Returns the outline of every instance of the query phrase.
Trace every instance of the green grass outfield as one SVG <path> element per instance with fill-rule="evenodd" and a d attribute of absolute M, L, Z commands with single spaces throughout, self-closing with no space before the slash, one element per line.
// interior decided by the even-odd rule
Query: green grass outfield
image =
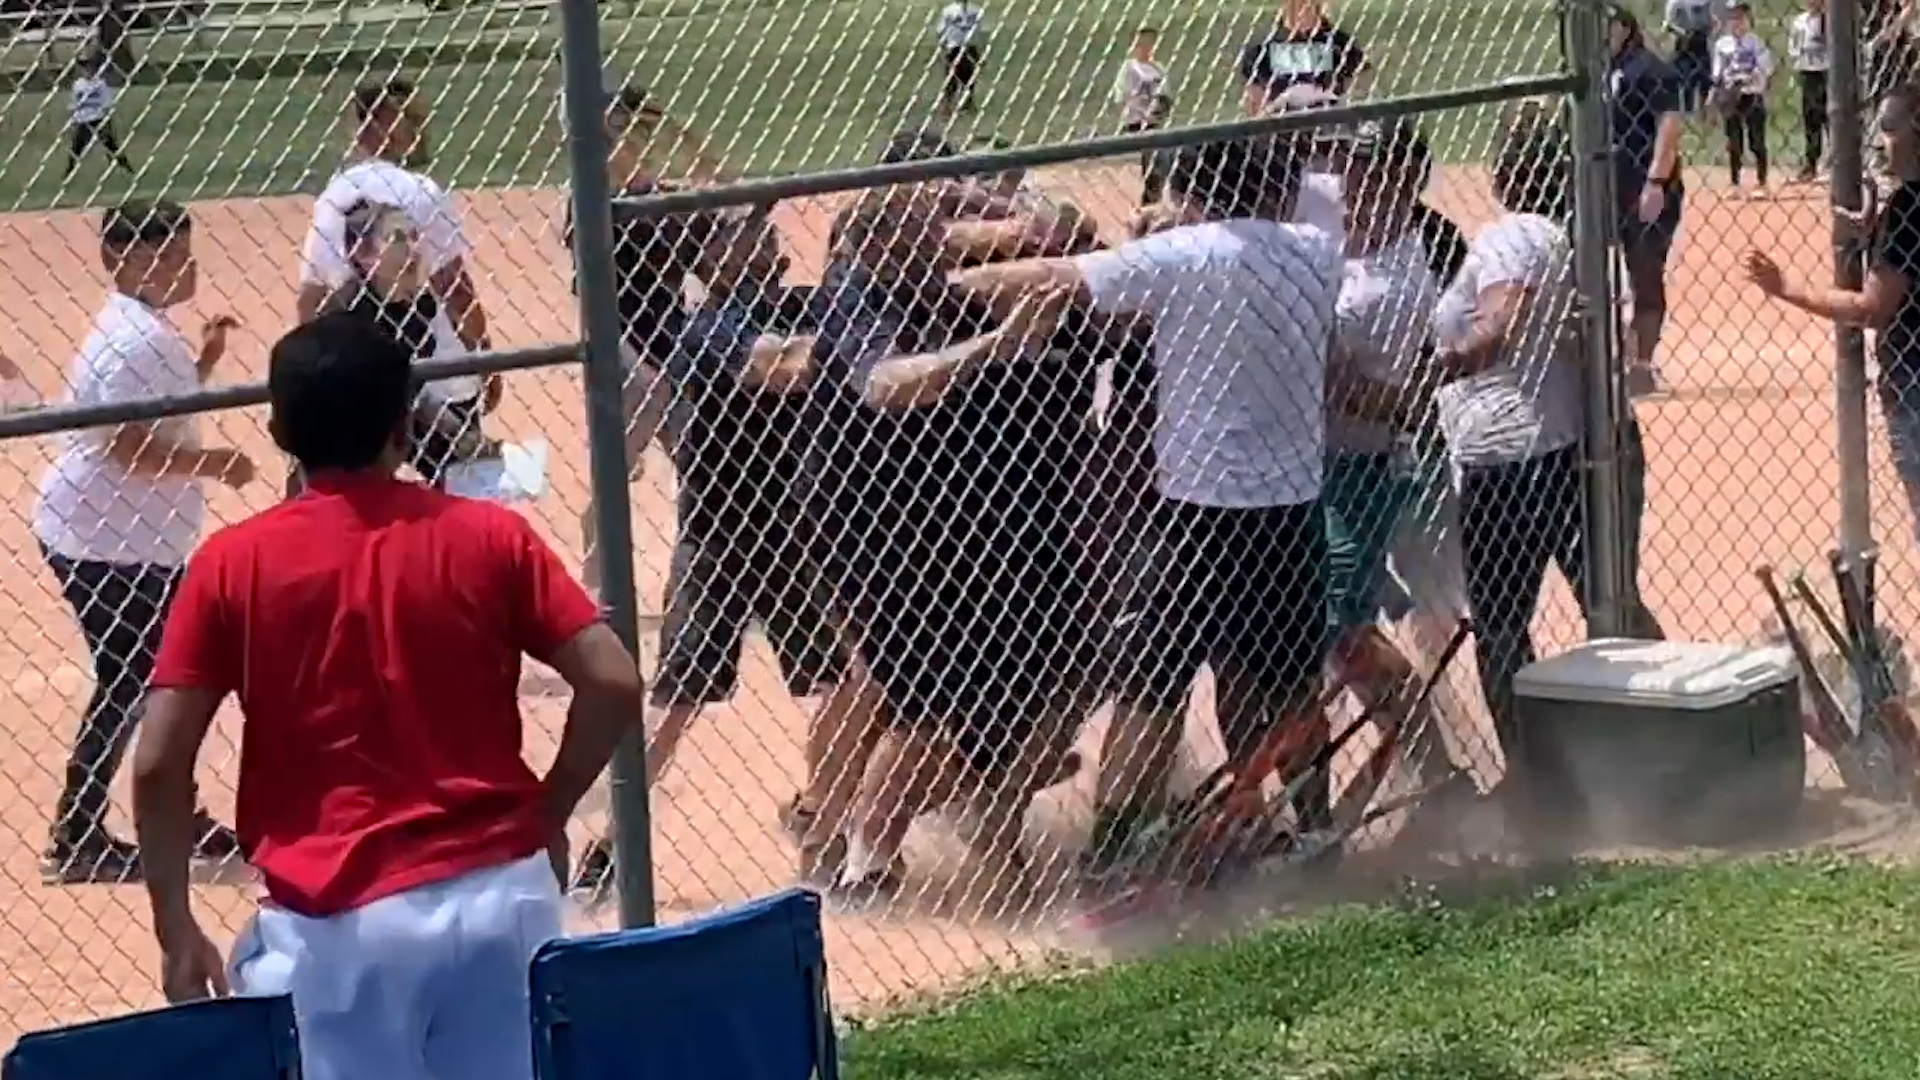
<path fill-rule="evenodd" d="M 887 1020 L 843 1040 L 844 1075 L 857 1080 L 1625 1080 L 1910 1080 L 1920 1059 L 1920 874 L 1856 865 L 1794 862 L 1675 870 L 1594 871 L 1565 883 L 1456 907 L 1431 900 L 1340 911 L 1228 946 L 1198 949 L 1085 975 L 985 991 L 926 1015 Z"/>
<path fill-rule="evenodd" d="M 643 0 L 638 6 L 604 5 L 603 41 L 612 71 L 662 89 L 676 110 L 716 137 L 726 162 L 759 175 L 867 161 L 889 131 L 925 119 L 934 86 L 928 28 L 940 0 Z M 19 94 L 0 111 L 0 210 L 101 203 L 133 192 L 203 198 L 315 190 L 335 165 L 341 141 L 341 104 L 358 71 L 323 76 L 129 88 L 118 115 L 130 149 L 147 169 L 132 183 L 96 155 L 69 184 L 60 179 L 67 108 L 59 95 Z M 1163 59 L 1173 75 L 1182 123 L 1224 117 L 1235 109 L 1239 92 L 1229 64 L 1235 48 L 1270 21 L 1274 5 L 1266 0 L 1208 0 L 1173 6 L 1134 0 L 1093 0 L 1063 5 L 1044 0 L 991 0 L 984 111 L 971 133 L 1033 144 L 1113 130 L 1110 79 L 1131 27 L 1147 21 L 1164 27 Z M 1393 93 L 1460 87 L 1554 70 L 1557 38 L 1553 5 L 1542 0 L 1343 0 L 1339 18 L 1363 38 L 1378 66 L 1377 91 Z M 557 123 L 558 63 L 515 59 L 420 72 L 436 101 L 437 175 L 459 187 L 557 184 L 565 172 Z M 1429 117 L 1425 125 L 1443 159 L 1459 160 L 1484 153 L 1489 109 Z M 1784 77 L 1775 117 L 1775 154 L 1785 162 L 1797 111 Z M 1793 0 L 1766 0 L 1759 21 L 1770 42 L 1784 52 L 1784 20 Z M 1714 157 L 1719 139 L 1696 139 L 1695 162 Z"/>

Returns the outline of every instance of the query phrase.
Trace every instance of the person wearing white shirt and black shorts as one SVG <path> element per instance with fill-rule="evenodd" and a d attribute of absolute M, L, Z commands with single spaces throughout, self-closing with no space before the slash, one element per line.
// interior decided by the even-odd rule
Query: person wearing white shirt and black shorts
<path fill-rule="evenodd" d="M 1342 263 L 1340 244 L 1322 229 L 1288 223 L 1300 184 L 1300 165 L 1289 141 L 1254 139 L 1185 147 L 1169 161 L 1168 191 L 1181 216 L 1178 225 L 1114 248 L 1073 258 L 1031 260 L 965 271 L 958 278 L 979 293 L 1066 289 L 1102 316 L 1152 318 L 1157 414 L 1154 435 L 1160 495 L 1132 608 L 1119 635 L 1117 704 L 1097 793 L 1099 812 L 1086 864 L 1097 874 L 1149 819 L 1145 805 L 1160 797 L 1182 731 L 1188 693 L 1203 664 L 1215 670 L 1229 766 L 1239 784 L 1258 784 L 1246 768 L 1275 723 L 1322 723 L 1302 712 L 1313 702 L 1328 643 L 1327 535 L 1320 499 L 1325 453 L 1325 379 Z M 1324 790 L 1302 808 L 1314 826 L 1324 820 Z M 1184 868 L 1209 877 L 1211 865 Z"/>
<path fill-rule="evenodd" d="M 1158 130 L 1170 120 L 1173 101 L 1166 72 L 1154 56 L 1158 33 L 1155 28 L 1143 26 L 1136 30 L 1128 55 L 1123 61 L 1117 74 L 1112 96 L 1114 103 L 1121 109 L 1123 131 L 1131 133 Z M 1143 185 L 1140 205 L 1145 206 L 1158 202 L 1164 189 L 1164 177 L 1158 163 L 1160 155 L 1150 151 L 1142 154 Z"/>
<path fill-rule="evenodd" d="M 1820 170 L 1828 121 L 1828 74 L 1830 62 L 1830 27 L 1825 0 L 1805 0 L 1805 10 L 1791 19 L 1788 28 L 1788 55 L 1794 69 L 1800 100 L 1800 113 L 1805 149 L 1802 167 L 1797 176 L 1798 182 L 1807 183 L 1814 181 Z"/>
<path fill-rule="evenodd" d="M 944 76 L 939 108 L 945 114 L 975 111 L 975 91 L 981 60 L 981 34 L 984 16 L 981 6 L 971 0 L 954 0 L 942 9 L 936 27 L 940 63 Z"/>
<path fill-rule="evenodd" d="M 175 584 L 201 532 L 205 514 L 201 480 L 214 479 L 239 487 L 253 478 L 254 464 L 238 449 L 202 447 L 192 417 L 72 432 L 40 481 L 33 531 L 65 599 L 72 606 L 91 656 L 96 682 L 68 760 L 43 871 L 50 884 L 133 880 L 140 873 L 137 848 L 107 831 L 108 793 L 135 727 Z M 96 405 L 195 392 L 224 353 L 231 318 L 211 319 L 197 348 L 172 322 L 168 310 L 192 298 L 197 283 L 190 216 L 176 203 L 127 203 L 104 213 L 99 251 L 115 284 L 72 366 L 70 398 L 74 404 Z M 234 834 L 201 814 L 199 855 L 222 860 L 239 852 Z"/>
<path fill-rule="evenodd" d="M 71 138 L 65 175 L 70 177 L 87 151 L 97 143 L 107 151 L 116 165 L 129 172 L 137 171 L 124 151 L 113 124 L 112 117 L 117 91 L 108 79 L 110 62 L 105 53 L 95 49 L 84 54 L 76 63 L 76 73 L 70 88 Z"/>
<path fill-rule="evenodd" d="M 1746 154 L 1753 154 L 1757 183 L 1753 197 L 1764 198 L 1768 192 L 1769 150 L 1767 143 L 1767 87 L 1774 70 L 1774 59 L 1769 48 L 1753 30 L 1751 8 L 1744 0 L 1736 0 L 1728 9 L 1727 32 L 1716 39 L 1712 55 L 1713 92 L 1716 106 L 1723 118 L 1729 167 L 1735 198 L 1740 198 L 1742 171 Z"/>
<path fill-rule="evenodd" d="M 446 358 L 489 348 L 487 322 L 466 264 L 472 249 L 454 201 L 440 185 L 412 168 L 426 162 L 425 108 L 413 84 L 402 79 L 356 88 L 351 105 L 356 134 L 351 161 L 331 179 L 317 199 L 301 267 L 295 320 L 306 323 L 318 315 L 329 298 L 358 280 L 347 231 L 347 212 L 363 205 L 396 208 L 410 230 L 413 251 L 426 274 L 435 309 L 431 316 L 433 358 Z M 499 377 L 444 379 L 424 386 L 416 411 L 427 428 L 444 433 L 445 438 L 420 441 L 443 447 L 462 444 L 500 397 Z M 448 461 L 416 458 L 415 467 L 424 476 L 435 476 Z"/>

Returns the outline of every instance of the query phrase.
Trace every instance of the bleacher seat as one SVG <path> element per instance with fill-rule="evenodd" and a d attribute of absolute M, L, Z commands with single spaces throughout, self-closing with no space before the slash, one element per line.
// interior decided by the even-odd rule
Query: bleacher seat
<path fill-rule="evenodd" d="M 816 894 L 796 889 L 680 924 L 556 941 L 539 950 L 530 968 L 537 1079 L 550 1080 L 837 1080 L 837 1053 L 828 1000 L 820 901 Z"/>
<path fill-rule="evenodd" d="M 0 1080 L 297 1080 L 299 1074 L 294 1015 L 289 997 L 226 997 L 25 1035 L 0 1062 Z"/>

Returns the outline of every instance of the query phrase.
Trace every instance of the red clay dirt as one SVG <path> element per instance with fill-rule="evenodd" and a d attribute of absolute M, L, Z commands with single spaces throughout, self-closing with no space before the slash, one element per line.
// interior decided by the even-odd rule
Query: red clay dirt
<path fill-rule="evenodd" d="M 1733 260 L 1747 245 L 1770 248 L 1791 264 L 1824 273 L 1827 229 L 1823 200 L 1729 203 L 1698 183 L 1673 273 L 1673 316 L 1663 366 L 1675 393 L 1639 406 L 1652 460 L 1644 580 L 1649 599 L 1675 636 L 1712 640 L 1751 639 L 1763 612 L 1749 569 L 1762 559 L 1784 567 L 1821 562 L 1837 522 L 1830 336 L 1824 328 L 1761 300 L 1737 279 Z M 47 888 L 38 883 L 37 858 L 65 750 L 91 679 L 71 616 L 43 570 L 29 526 L 36 484 L 52 440 L 0 444 L 0 547 L 9 552 L 0 588 L 18 611 L 0 637 L 0 810 L 10 836 L 0 839 L 0 874 L 8 893 L 0 921 L 0 1046 L 21 1032 L 157 1003 L 155 956 L 139 887 Z M 790 880 L 793 854 L 778 830 L 776 810 L 798 781 L 805 709 L 787 699 L 761 645 L 754 644 L 737 700 L 709 711 L 654 801 L 656 872 L 662 919 L 675 919 L 777 888 Z M 830 917 L 829 942 L 837 1006 L 862 1011 L 1033 959 L 1052 947 L 1048 937 L 958 916 Z M 290 198 L 196 204 L 196 248 L 202 262 L 201 297 L 180 320 L 190 330 L 212 313 L 232 313 L 244 322 L 219 382 L 258 379 L 267 342 L 287 323 L 308 201 Z M 0 328 L 0 349 L 20 363 L 41 393 L 52 398 L 103 288 L 88 214 L 13 215 L 0 224 L 0 260 L 13 269 L 4 294 L 14 321 Z M 520 346 L 568 339 L 575 324 L 566 253 L 557 240 L 561 196 L 552 192 L 475 192 L 462 198 L 497 342 Z M 586 508 L 585 427 L 577 372 L 548 370 L 512 375 L 497 431 L 551 443 L 553 490 L 529 511 L 561 551 L 580 560 L 579 514 Z M 658 608 L 673 524 L 671 469 L 655 455 L 631 489 L 642 609 Z M 1884 607 L 1902 629 L 1910 626 L 1911 533 L 1882 448 L 1875 442 L 1876 524 L 1889 545 Z M 1113 236 L 1132 203 L 1137 174 L 1121 163 L 1044 175 L 1043 187 L 1094 210 Z M 829 204 L 781 207 L 776 214 L 803 278 L 819 271 Z M 256 411 L 205 418 L 205 439 L 243 445 L 273 478 L 278 462 Z M 224 715 L 202 767 L 202 785 L 219 812 L 230 811 L 235 719 Z M 222 939 L 243 920 L 253 899 L 245 885 L 205 885 L 197 896 L 204 921 Z M 1471 227 L 1489 215 L 1483 182 L 1466 171 L 1443 178 L 1436 198 Z M 563 705 L 534 688 L 527 694 L 530 757 L 539 765 L 552 753 Z M 1556 583 L 1540 620 L 1548 649 L 1576 638 L 1579 624 L 1564 588 Z M 210 498 L 214 518 L 229 522 L 276 499 L 277 487 L 265 482 Z M 911 847 L 919 879 L 951 877 L 923 869 L 954 850 L 938 830 L 925 829 Z M 1080 793 L 1063 793 L 1052 809 L 1069 837 Z M 581 920 L 607 925 L 605 911 Z M 604 825 L 582 821 L 579 836 Z"/>

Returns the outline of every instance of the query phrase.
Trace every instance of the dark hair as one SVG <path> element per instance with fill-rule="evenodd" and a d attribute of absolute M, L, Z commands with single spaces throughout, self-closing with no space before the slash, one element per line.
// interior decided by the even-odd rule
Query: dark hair
<path fill-rule="evenodd" d="M 1627 44 L 1644 46 L 1644 32 L 1639 19 L 1630 9 L 1620 3 L 1609 4 L 1610 21 L 1628 30 Z"/>
<path fill-rule="evenodd" d="M 410 351 L 372 321 L 350 312 L 332 312 L 295 328 L 277 340 L 270 353 L 268 382 L 272 429 L 276 443 L 309 472 L 328 469 L 359 470 L 375 465 L 405 421 L 415 389 Z"/>
<path fill-rule="evenodd" d="M 957 156 L 958 150 L 937 132 L 924 129 L 900 131 L 894 134 L 882 152 L 880 162 L 884 164 L 892 164 Z"/>
<path fill-rule="evenodd" d="M 1300 165 L 1291 140 L 1264 137 L 1217 141 L 1177 149 L 1166 168 L 1168 190 L 1196 204 L 1208 218 L 1223 219 L 1269 216 L 1292 197 L 1297 188 Z"/>
<path fill-rule="evenodd" d="M 185 207 L 171 200 L 130 200 L 103 212 L 101 228 L 101 241 L 103 252 L 117 256 L 136 246 L 158 247 L 176 236 L 191 233 L 191 216 Z"/>
<path fill-rule="evenodd" d="M 608 113 L 624 113 L 635 118 L 656 122 L 665 117 L 665 109 L 644 86 L 638 83 L 627 83 L 610 94 L 607 106 Z"/>
<path fill-rule="evenodd" d="M 1365 120 L 1355 125 L 1316 131 L 1316 142 L 1322 145 L 1343 146 L 1353 155 L 1374 165 L 1408 171 L 1417 178 L 1423 188 L 1430 176 L 1432 165 L 1432 151 L 1424 138 L 1412 123 L 1402 119 Z"/>
<path fill-rule="evenodd" d="M 1508 121 L 1495 149 L 1492 162 L 1492 191 L 1499 203 L 1510 212 L 1536 214 L 1557 220 L 1567 220 L 1572 210 L 1571 181 L 1571 147 L 1561 122 L 1550 108 L 1531 102 L 1521 105 Z"/>
<path fill-rule="evenodd" d="M 403 104 L 417 92 L 416 84 L 410 79 L 394 78 L 382 82 L 364 83 L 356 87 L 352 95 L 352 106 L 356 121 L 365 122 L 381 110 L 398 102 Z"/>

